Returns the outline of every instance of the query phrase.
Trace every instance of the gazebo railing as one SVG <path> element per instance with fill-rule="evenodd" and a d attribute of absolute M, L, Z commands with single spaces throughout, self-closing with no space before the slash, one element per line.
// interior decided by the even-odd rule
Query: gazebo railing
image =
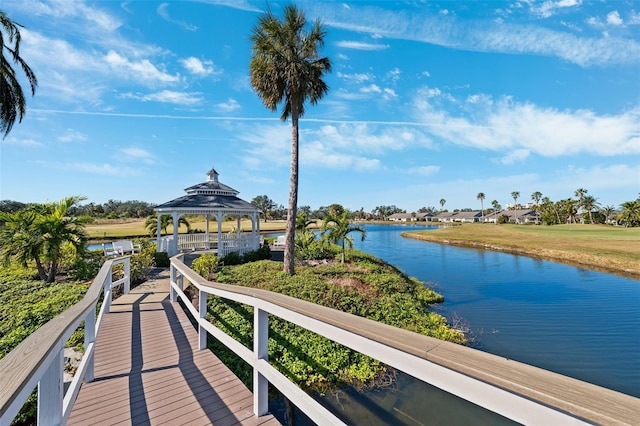
<path fill-rule="evenodd" d="M 255 250 L 260 247 L 260 235 L 256 234 L 246 234 L 228 233 L 222 234 L 220 241 L 218 241 L 218 233 L 199 233 L 197 234 L 182 234 L 178 235 L 178 251 L 181 252 L 199 250 L 215 250 L 219 256 L 224 256 L 232 252 L 237 252 L 241 255 L 249 251 Z M 173 240 L 173 236 L 165 236 L 160 239 L 160 244 L 157 251 L 170 252 L 171 244 Z"/>

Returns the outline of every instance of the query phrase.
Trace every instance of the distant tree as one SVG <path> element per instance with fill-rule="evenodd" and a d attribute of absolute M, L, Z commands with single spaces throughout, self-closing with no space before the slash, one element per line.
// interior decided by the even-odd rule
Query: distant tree
<path fill-rule="evenodd" d="M 518 208 L 517 203 L 517 199 L 519 198 L 520 194 L 518 191 L 515 191 L 511 193 L 511 196 L 514 200 L 514 209 L 516 209 Z"/>
<path fill-rule="evenodd" d="M 333 203 L 327 207 L 327 214 L 333 217 L 337 217 L 342 215 L 345 210 L 343 206 L 339 204 L 335 203 Z"/>
<path fill-rule="evenodd" d="M 324 45 L 326 31 L 318 19 L 309 31 L 305 29 L 307 23 L 304 13 L 294 5 L 286 5 L 284 9 L 284 18 L 280 20 L 274 16 L 270 9 L 260 17 L 249 38 L 252 43 L 252 56 L 250 62 L 250 76 L 252 86 L 268 109 L 275 111 L 279 103 L 283 103 L 281 120 L 285 121 L 291 116 L 292 130 L 290 188 L 285 239 L 286 243 L 284 257 L 283 268 L 289 275 L 294 275 L 294 245 L 298 195 L 299 133 L 298 125 L 299 117 L 303 116 L 305 111 L 304 103 L 308 100 L 313 106 L 330 90 L 323 79 L 324 74 L 331 71 L 331 63 L 328 58 L 319 56 L 319 51 Z"/>
<path fill-rule="evenodd" d="M 62 253 L 63 247 L 68 244 L 78 253 L 83 253 L 86 249 L 86 245 L 88 238 L 84 227 L 85 223 L 81 218 L 67 216 L 67 213 L 71 207 L 84 199 L 83 197 L 68 197 L 58 202 L 41 205 L 37 208 L 23 210 L 11 213 L 0 212 L 0 221 L 5 224 L 0 228 L 0 246 L 2 246 L 2 259 L 5 265 L 13 258 L 25 266 L 31 259 L 35 262 L 40 278 L 50 283 L 55 281 Z"/>
<path fill-rule="evenodd" d="M 20 31 L 21 25 L 13 21 L 7 16 L 5 12 L 0 11 L 0 43 L 2 51 L 0 59 L 0 133 L 4 133 L 3 138 L 7 137 L 17 119 L 20 123 L 26 113 L 26 103 L 25 96 L 15 71 L 11 64 L 12 61 L 21 68 L 25 75 L 31 89 L 32 96 L 35 95 L 35 91 L 38 83 L 34 73 L 20 55 L 20 50 L 21 36 Z"/>
<path fill-rule="evenodd" d="M 604 207 L 599 210 L 604 214 L 605 218 L 605 223 L 609 223 L 609 221 L 616 210 L 614 206 L 612 205 L 608 205 Z"/>
<path fill-rule="evenodd" d="M 0 212 L 6 212 L 10 213 L 19 211 L 25 209 L 27 206 L 27 204 L 21 202 L 10 200 L 3 200 L 1 201 L 0 202 Z"/>
<path fill-rule="evenodd" d="M 439 202 L 441 206 L 441 211 L 444 210 L 444 206 L 446 203 L 446 201 L 443 197 Z"/>
<path fill-rule="evenodd" d="M 484 213 L 483 202 L 486 197 L 484 193 L 483 192 L 479 192 L 477 195 L 477 199 L 480 200 L 481 204 L 481 214 L 482 218 L 484 217 Z"/>
<path fill-rule="evenodd" d="M 406 213 L 406 211 L 401 209 L 394 205 L 382 205 L 376 207 L 371 213 L 378 219 L 385 220 L 391 215 L 397 213 Z"/>
<path fill-rule="evenodd" d="M 428 206 L 430 207 L 422 207 L 417 211 L 420 213 L 426 213 L 433 214 L 437 213 L 437 209 L 434 207 Z"/>
<path fill-rule="evenodd" d="M 538 191 L 536 191 L 531 194 L 531 199 L 535 202 L 536 220 L 537 225 L 539 222 L 539 217 L 540 217 L 538 212 L 539 208 L 539 203 L 542 197 L 542 193 Z"/>
<path fill-rule="evenodd" d="M 582 201 L 582 208 L 588 213 L 590 222 L 592 224 L 594 223 L 593 216 L 593 210 L 598 211 L 600 206 L 595 197 L 591 195 L 584 195 Z"/>
<path fill-rule="evenodd" d="M 308 217 L 309 218 L 313 217 L 312 216 L 311 207 L 307 205 L 303 205 L 305 206 L 299 206 L 298 209 L 298 213 L 302 213 Z"/>
<path fill-rule="evenodd" d="M 491 204 L 493 208 L 494 212 L 498 212 L 501 208 L 501 206 L 497 200 L 493 200 L 491 203 Z"/>
<path fill-rule="evenodd" d="M 348 235 L 353 232 L 357 232 L 361 234 L 362 241 L 364 241 L 366 234 L 366 229 L 362 226 L 351 223 L 348 218 L 349 214 L 349 210 L 345 210 L 339 217 L 327 216 L 324 221 L 322 228 L 322 238 L 335 244 L 341 244 L 341 263 L 344 263 L 345 259 L 345 244 L 351 249 L 353 246 L 353 239 Z"/>
<path fill-rule="evenodd" d="M 266 223 L 267 222 L 269 215 L 276 205 L 277 204 L 266 195 L 257 196 L 251 200 L 251 204 L 262 211 Z"/>
<path fill-rule="evenodd" d="M 640 197 L 633 201 L 627 201 L 621 204 L 622 209 L 618 216 L 618 220 L 622 221 L 626 227 L 632 226 L 636 226 L 640 225 Z"/>

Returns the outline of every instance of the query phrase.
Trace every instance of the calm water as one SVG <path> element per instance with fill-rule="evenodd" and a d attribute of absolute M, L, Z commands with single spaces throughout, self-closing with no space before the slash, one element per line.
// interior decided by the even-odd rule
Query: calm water
<path fill-rule="evenodd" d="M 431 282 L 436 289 L 445 296 L 446 302 L 436 309 L 449 318 L 457 315 L 465 319 L 478 341 L 478 347 L 485 351 L 523 362 L 635 396 L 640 398 L 640 281 L 613 275 L 515 255 L 429 243 L 401 237 L 400 232 L 426 228 L 418 226 L 403 226 L 367 225 L 368 236 L 364 242 L 356 241 L 355 247 L 383 259 L 422 281 Z"/>

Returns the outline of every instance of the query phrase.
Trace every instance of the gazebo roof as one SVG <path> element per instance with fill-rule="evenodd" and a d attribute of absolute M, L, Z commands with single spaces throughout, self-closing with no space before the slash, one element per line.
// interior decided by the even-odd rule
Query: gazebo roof
<path fill-rule="evenodd" d="M 185 189 L 188 194 L 156 206 L 153 211 L 162 212 L 180 211 L 182 213 L 189 213 L 198 214 L 218 212 L 241 214 L 261 213 L 261 210 L 249 203 L 237 197 L 238 191 L 218 181 L 218 173 L 212 168 L 207 174 L 207 181 L 192 186 Z"/>

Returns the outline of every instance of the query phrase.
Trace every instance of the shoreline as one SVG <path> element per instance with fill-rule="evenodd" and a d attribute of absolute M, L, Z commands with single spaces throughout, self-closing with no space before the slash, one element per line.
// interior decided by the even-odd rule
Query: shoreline
<path fill-rule="evenodd" d="M 513 246 L 493 245 L 486 242 L 475 240 L 466 240 L 453 238 L 428 236 L 411 231 L 401 232 L 402 237 L 433 243 L 450 245 L 508 253 L 508 254 L 521 255 L 537 259 L 555 262 L 571 266 L 619 275 L 628 278 L 640 280 L 640 270 L 623 268 L 612 265 L 609 259 L 593 257 L 589 262 L 582 261 L 577 259 L 570 253 L 558 250 L 548 249 L 541 252 L 539 249 L 529 249 L 519 246 Z"/>

